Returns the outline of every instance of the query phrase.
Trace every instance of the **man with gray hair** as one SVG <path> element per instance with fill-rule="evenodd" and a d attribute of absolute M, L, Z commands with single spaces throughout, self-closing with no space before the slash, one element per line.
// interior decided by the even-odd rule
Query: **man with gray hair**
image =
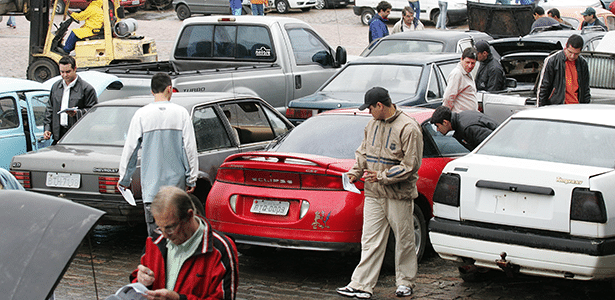
<path fill-rule="evenodd" d="M 390 34 L 392 34 L 409 31 L 418 30 L 424 30 L 424 26 L 414 15 L 414 11 L 411 6 L 407 6 L 402 9 L 402 19 L 395 24 Z"/>
<path fill-rule="evenodd" d="M 146 293 L 147 299 L 235 299 L 238 283 L 238 257 L 235 243 L 223 234 L 213 230 L 207 220 L 197 214 L 190 197 L 185 191 L 173 186 L 163 186 L 155 196 L 151 206 L 151 211 L 158 226 L 154 236 L 147 238 L 146 242 L 145 251 L 136 270 L 131 273 L 130 278 L 131 282 L 138 282 L 150 288 Z"/>

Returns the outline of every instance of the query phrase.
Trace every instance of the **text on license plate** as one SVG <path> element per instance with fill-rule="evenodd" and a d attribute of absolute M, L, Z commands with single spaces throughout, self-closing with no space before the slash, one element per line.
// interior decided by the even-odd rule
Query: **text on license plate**
<path fill-rule="evenodd" d="M 290 203 L 285 201 L 277 201 L 263 200 L 255 199 L 251 208 L 250 212 L 255 213 L 265 214 L 278 215 L 287 215 L 289 208 Z"/>
<path fill-rule="evenodd" d="M 74 188 L 76 189 L 80 187 L 80 174 L 64 173 L 47 172 L 46 186 L 51 187 L 55 187 Z"/>

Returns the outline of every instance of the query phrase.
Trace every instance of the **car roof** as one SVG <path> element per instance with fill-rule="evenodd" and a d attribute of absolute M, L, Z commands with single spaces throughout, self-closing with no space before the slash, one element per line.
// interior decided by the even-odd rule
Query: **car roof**
<path fill-rule="evenodd" d="M 461 55 L 460 53 L 439 53 L 435 54 L 425 53 L 421 53 L 421 55 L 416 55 L 416 53 L 407 53 L 403 54 L 393 54 L 389 55 L 377 56 L 359 57 L 347 63 L 348 65 L 367 64 L 400 64 L 421 65 L 436 62 L 451 60 L 460 59 Z"/>
<path fill-rule="evenodd" d="M 389 35 L 380 40 L 403 40 L 407 39 L 410 40 L 414 39 L 429 40 L 436 40 L 440 41 L 455 40 L 455 41 L 463 38 L 472 37 L 483 37 L 489 40 L 494 39 L 487 34 L 479 31 L 469 30 L 466 31 L 450 30 L 445 31 L 433 29 L 425 29 L 427 30 L 407 31 L 403 32 Z"/>
<path fill-rule="evenodd" d="M 510 118 L 515 119 L 537 119 L 554 120 L 574 122 L 593 124 L 600 125 L 615 126 L 615 118 L 612 117 L 615 115 L 615 106 L 606 104 L 572 104 L 570 105 L 554 105 L 541 107 L 537 109 L 530 109 L 519 111 Z"/>
<path fill-rule="evenodd" d="M 173 94 L 170 102 L 175 103 L 184 107 L 191 112 L 192 107 L 202 104 L 208 104 L 221 102 L 238 99 L 256 99 L 263 101 L 257 97 L 249 95 L 237 95 L 232 93 L 216 92 L 189 92 L 181 93 L 182 92 Z M 152 95 L 141 95 L 139 96 L 133 96 L 128 98 L 111 100 L 97 104 L 98 107 L 107 106 L 144 106 L 153 102 L 154 99 Z"/>
<path fill-rule="evenodd" d="M 233 16 L 210 16 L 192 17 L 185 20 L 183 26 L 195 24 L 220 24 L 231 25 L 235 22 L 240 21 L 241 24 L 247 24 L 262 25 L 264 24 L 270 26 L 276 23 L 284 24 L 291 23 L 295 24 L 299 23 L 303 24 L 307 27 L 311 27 L 305 22 L 294 18 L 271 16 L 255 16 L 251 15 Z"/>
<path fill-rule="evenodd" d="M 434 110 L 430 108 L 417 107 L 403 106 L 398 106 L 404 113 L 416 119 L 418 123 L 422 123 L 426 120 L 430 118 Z M 318 115 L 355 115 L 360 116 L 371 117 L 368 108 L 362 111 L 357 108 L 348 108 L 344 109 L 339 109 L 324 111 Z"/>
<path fill-rule="evenodd" d="M 35 81 L 23 79 L 4 77 L 0 77 L 0 93 L 19 91 L 43 90 L 50 90 L 41 83 Z"/>

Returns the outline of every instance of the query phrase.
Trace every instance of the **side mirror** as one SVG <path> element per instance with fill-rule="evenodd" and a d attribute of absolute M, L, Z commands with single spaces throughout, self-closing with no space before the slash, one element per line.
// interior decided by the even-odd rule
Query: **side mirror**
<path fill-rule="evenodd" d="M 517 86 L 517 80 L 513 78 L 505 78 L 505 86 L 508 88 L 516 88 Z"/>
<path fill-rule="evenodd" d="M 347 61 L 347 53 L 344 47 L 340 46 L 339 45 L 336 49 L 336 55 L 335 60 L 337 68 L 338 67 L 346 63 Z"/>

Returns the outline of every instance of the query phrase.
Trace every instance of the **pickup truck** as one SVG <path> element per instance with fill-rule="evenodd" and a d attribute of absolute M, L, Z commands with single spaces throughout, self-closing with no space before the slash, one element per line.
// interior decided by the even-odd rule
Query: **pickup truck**
<path fill-rule="evenodd" d="M 171 76 L 174 90 L 178 92 L 227 92 L 260 97 L 280 111 L 284 111 L 290 100 L 308 95 L 314 92 L 346 62 L 346 50 L 340 46 L 334 50 L 326 42 L 310 25 L 294 18 L 251 16 L 209 16 L 189 18 L 184 21 L 178 35 L 169 61 L 129 64 L 90 68 L 90 69 L 116 75 L 123 80 L 124 89 L 115 93 L 106 93 L 105 98 L 122 98 L 134 95 L 150 94 L 150 79 L 156 72 L 165 72 Z"/>

